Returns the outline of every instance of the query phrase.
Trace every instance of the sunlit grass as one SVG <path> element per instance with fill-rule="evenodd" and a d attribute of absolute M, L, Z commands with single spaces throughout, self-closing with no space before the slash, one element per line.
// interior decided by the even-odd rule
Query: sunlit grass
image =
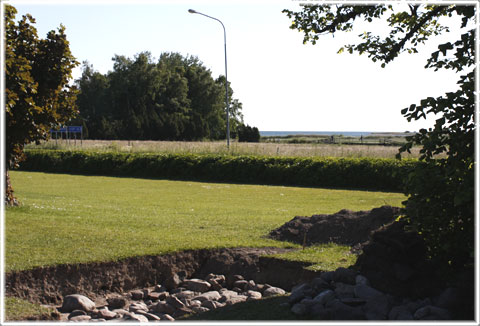
<path fill-rule="evenodd" d="M 12 171 L 11 176 L 14 188 L 22 206 L 17 208 L 7 208 L 5 216 L 5 237 L 6 271 L 28 269 L 41 266 L 69 263 L 116 260 L 133 256 L 154 255 L 188 249 L 232 247 L 263 247 L 267 246 L 288 247 L 299 247 L 290 243 L 271 240 L 265 237 L 272 230 L 298 215 L 306 216 L 333 213 L 345 208 L 353 210 L 365 210 L 384 205 L 400 206 L 405 197 L 398 193 L 355 191 L 291 187 L 249 185 L 86 176 L 22 172 Z"/>

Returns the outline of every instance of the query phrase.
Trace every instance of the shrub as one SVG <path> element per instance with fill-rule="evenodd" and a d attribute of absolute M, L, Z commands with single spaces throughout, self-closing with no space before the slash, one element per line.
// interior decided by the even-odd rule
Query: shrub
<path fill-rule="evenodd" d="M 140 177 L 206 181 L 302 186 L 363 189 L 391 191 L 401 191 L 404 180 L 410 171 L 419 163 L 415 160 L 402 160 L 373 158 L 308 158 L 253 156 L 240 156 L 205 154 L 163 154 L 95 152 L 44 150 L 27 150 L 26 154 L 27 160 L 21 165 L 21 170 L 66 173 L 73 173 L 99 175 Z"/>

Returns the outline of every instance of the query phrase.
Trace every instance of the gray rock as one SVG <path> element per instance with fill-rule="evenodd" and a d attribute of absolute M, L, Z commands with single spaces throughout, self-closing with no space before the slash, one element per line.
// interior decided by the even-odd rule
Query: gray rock
<path fill-rule="evenodd" d="M 326 282 L 322 277 L 317 277 L 312 280 L 310 284 L 313 289 L 318 292 L 320 292 L 322 291 L 330 288 L 330 283 Z"/>
<path fill-rule="evenodd" d="M 100 309 L 95 313 L 96 318 L 102 318 L 106 320 L 109 320 L 117 318 L 118 314 L 105 308 L 106 309 Z"/>
<path fill-rule="evenodd" d="M 164 284 L 167 290 L 169 290 L 169 291 L 178 287 L 181 283 L 180 277 L 175 273 L 168 278 L 167 278 Z"/>
<path fill-rule="evenodd" d="M 354 285 L 357 272 L 353 270 L 341 267 L 337 268 L 334 272 L 333 279 L 335 282 L 339 282 L 347 284 Z"/>
<path fill-rule="evenodd" d="M 366 301 L 365 299 L 357 298 L 342 298 L 339 300 L 343 303 L 354 307 L 363 305 L 367 302 Z"/>
<path fill-rule="evenodd" d="M 246 280 L 238 280 L 233 283 L 233 287 L 237 287 L 243 291 L 245 291 L 248 285 L 248 281 Z"/>
<path fill-rule="evenodd" d="M 335 293 L 331 290 L 326 290 L 324 291 L 323 291 L 313 298 L 313 300 L 320 304 L 324 305 L 329 301 L 333 300 L 335 297 Z"/>
<path fill-rule="evenodd" d="M 333 271 L 328 271 L 321 274 L 320 277 L 321 278 L 328 283 L 334 281 L 334 276 L 335 272 Z"/>
<path fill-rule="evenodd" d="M 125 314 L 129 314 L 130 313 L 126 310 L 124 309 L 114 309 L 112 312 L 116 313 L 118 316 L 118 317 L 122 318 Z"/>
<path fill-rule="evenodd" d="M 229 299 L 224 302 L 228 305 L 232 305 L 237 303 L 246 301 L 247 300 L 247 296 L 243 295 L 239 295 L 231 297 Z"/>
<path fill-rule="evenodd" d="M 448 309 L 452 309 L 456 307 L 461 301 L 461 296 L 460 291 L 456 288 L 448 287 L 450 288 L 445 289 L 435 300 L 435 305 L 441 308 Z"/>
<path fill-rule="evenodd" d="M 87 315 L 78 315 L 76 316 L 75 316 L 69 319 L 69 321 L 75 322 L 90 321 L 92 319 L 91 316 Z"/>
<path fill-rule="evenodd" d="M 157 321 L 161 319 L 160 317 L 152 313 L 142 311 L 138 311 L 137 314 L 145 316 L 148 320 Z"/>
<path fill-rule="evenodd" d="M 209 279 L 208 282 L 210 283 L 211 287 L 212 290 L 219 291 L 221 288 L 222 290 L 222 285 L 220 285 L 216 279 Z"/>
<path fill-rule="evenodd" d="M 414 318 L 412 314 L 407 307 L 402 305 L 403 306 L 396 306 L 391 309 L 389 313 L 388 318 L 390 320 L 413 320 Z"/>
<path fill-rule="evenodd" d="M 187 291 L 184 291 L 177 293 L 172 296 L 174 296 L 181 300 L 184 299 L 190 299 L 196 296 L 197 294 L 194 292 L 189 290 L 185 290 Z"/>
<path fill-rule="evenodd" d="M 171 321 L 175 321 L 175 317 L 174 319 L 170 314 L 165 314 L 161 316 L 161 320 Z"/>
<path fill-rule="evenodd" d="M 202 302 L 201 306 L 210 309 L 208 310 L 213 310 L 218 308 L 223 307 L 227 304 L 224 303 L 221 303 L 217 301 L 213 300 L 209 300 Z"/>
<path fill-rule="evenodd" d="M 168 296 L 165 301 L 170 305 L 177 309 L 185 307 L 185 305 L 182 301 L 177 298 L 173 296 Z"/>
<path fill-rule="evenodd" d="M 75 310 L 73 311 L 68 315 L 68 319 L 70 319 L 77 316 L 87 315 L 87 313 L 85 311 L 81 310 Z"/>
<path fill-rule="evenodd" d="M 368 321 L 369 320 L 386 320 L 388 316 L 389 310 L 389 305 L 387 297 L 384 295 L 380 295 L 369 299 L 363 307 L 363 310 Z"/>
<path fill-rule="evenodd" d="M 195 312 L 197 313 L 201 313 L 206 312 L 211 310 L 206 307 L 200 306 L 198 307 L 194 307 L 190 308 Z"/>
<path fill-rule="evenodd" d="M 186 315 L 194 313 L 192 312 L 194 311 L 186 307 L 183 307 L 178 309 L 174 312 L 173 317 L 176 318 L 181 317 Z"/>
<path fill-rule="evenodd" d="M 302 315 L 306 314 L 307 310 L 307 308 L 305 304 L 299 303 L 297 303 L 293 305 L 291 309 L 291 312 L 296 315 Z"/>
<path fill-rule="evenodd" d="M 381 295 L 383 295 L 383 293 L 367 285 L 361 284 L 359 284 L 354 286 L 354 293 L 356 297 L 364 299 L 368 299 Z"/>
<path fill-rule="evenodd" d="M 355 278 L 355 285 L 365 285 L 369 286 L 370 285 L 368 280 L 365 276 L 358 274 Z"/>
<path fill-rule="evenodd" d="M 311 285 L 307 283 L 303 283 L 292 288 L 291 293 L 288 300 L 290 304 L 294 304 L 300 301 L 306 296 L 306 292 L 308 291 L 310 293 L 312 289 Z"/>
<path fill-rule="evenodd" d="M 246 294 L 247 294 L 247 301 L 252 300 L 258 300 L 262 298 L 262 294 L 260 292 L 251 290 L 248 290 Z"/>
<path fill-rule="evenodd" d="M 221 296 L 221 298 L 217 301 L 224 302 L 231 298 L 232 297 L 238 296 L 238 294 L 237 292 L 225 289 L 223 289 L 219 291 L 219 293 Z"/>
<path fill-rule="evenodd" d="M 354 296 L 354 287 L 356 286 L 352 285 L 343 283 L 336 283 L 335 291 L 334 291 L 337 297 L 338 296 L 340 298 L 353 298 Z"/>
<path fill-rule="evenodd" d="M 208 282 L 203 280 L 197 279 L 186 279 L 183 284 L 189 290 L 197 292 L 205 292 L 209 290 L 211 286 L 212 285 Z"/>
<path fill-rule="evenodd" d="M 211 300 L 209 301 L 215 300 L 217 301 L 221 299 L 222 297 L 222 295 L 217 291 L 208 291 L 194 297 L 193 296 L 193 300 L 197 300 L 202 302 L 204 301 Z M 235 292 L 234 292 L 236 297 L 237 293 Z M 233 292 L 232 290 L 231 292 Z"/>
<path fill-rule="evenodd" d="M 332 310 L 328 308 L 325 308 L 323 304 L 315 303 L 310 309 L 310 314 L 319 320 L 330 320 L 332 317 Z"/>
<path fill-rule="evenodd" d="M 134 290 L 130 292 L 130 297 L 131 295 L 132 300 L 142 300 L 144 298 L 144 294 L 143 290 Z"/>
<path fill-rule="evenodd" d="M 146 304 L 142 302 L 134 302 L 130 304 L 129 308 L 129 312 L 134 312 L 134 313 L 140 310 L 143 311 L 147 311 L 149 310 Z"/>
<path fill-rule="evenodd" d="M 339 299 L 335 299 L 328 302 L 325 307 L 331 309 L 331 316 L 333 320 L 365 320 L 365 315 L 360 307 L 352 307 L 342 303 Z"/>
<path fill-rule="evenodd" d="M 95 303 L 87 297 L 79 294 L 74 294 L 70 295 L 66 295 L 64 299 L 62 304 L 61 311 L 67 313 L 67 312 L 71 312 L 75 310 L 82 310 L 87 312 L 91 311 L 95 309 Z"/>
<path fill-rule="evenodd" d="M 418 309 L 430 305 L 432 305 L 431 299 L 429 298 L 425 298 L 427 299 L 419 300 L 415 301 L 406 303 L 405 305 L 409 310 L 413 315 Z"/>
<path fill-rule="evenodd" d="M 442 308 L 429 305 L 428 305 L 417 310 L 414 315 L 414 319 L 417 320 L 451 320 L 451 315 L 448 310 Z"/>
<path fill-rule="evenodd" d="M 161 301 L 152 307 L 152 309 L 153 311 L 164 314 L 173 314 L 175 311 L 175 307 L 171 306 L 171 305 L 164 301 Z"/>
<path fill-rule="evenodd" d="M 144 316 L 139 314 L 133 313 L 128 314 L 130 315 L 125 315 L 124 318 L 125 320 L 132 321 L 144 322 L 148 322 L 148 321 L 147 317 Z"/>
<path fill-rule="evenodd" d="M 157 284 L 159 285 L 155 285 L 153 292 L 157 292 L 161 293 L 162 292 L 166 292 L 167 290 L 167 288 L 163 285 Z"/>
<path fill-rule="evenodd" d="M 189 304 L 187 306 L 190 308 L 196 307 L 200 307 L 202 303 L 201 301 L 197 300 L 190 300 Z"/>
<path fill-rule="evenodd" d="M 117 295 L 112 295 L 106 298 L 107 302 L 110 309 L 110 310 L 117 309 L 122 309 L 127 306 L 128 302 L 128 300 L 124 297 Z"/>
<path fill-rule="evenodd" d="M 97 318 L 99 319 L 90 319 L 89 322 L 96 323 L 102 322 L 106 322 L 106 320 L 102 318 Z"/>
<path fill-rule="evenodd" d="M 277 287 L 270 287 L 263 292 L 263 296 L 265 297 L 269 297 L 279 295 L 283 295 L 286 293 L 285 290 L 282 289 Z"/>

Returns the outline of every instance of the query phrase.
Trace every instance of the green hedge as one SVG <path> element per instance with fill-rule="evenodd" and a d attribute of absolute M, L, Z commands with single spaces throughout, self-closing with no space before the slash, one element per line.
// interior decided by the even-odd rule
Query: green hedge
<path fill-rule="evenodd" d="M 409 172 L 419 162 L 415 160 L 403 160 L 372 158 L 304 158 L 218 155 L 176 154 L 114 153 L 103 153 L 79 151 L 32 150 L 26 150 L 26 160 L 21 165 L 20 170 L 96 175 L 173 179 L 180 180 L 193 180 L 215 182 L 227 182 L 261 184 L 305 186 L 395 191 L 401 191 L 403 187 L 403 181 Z"/>

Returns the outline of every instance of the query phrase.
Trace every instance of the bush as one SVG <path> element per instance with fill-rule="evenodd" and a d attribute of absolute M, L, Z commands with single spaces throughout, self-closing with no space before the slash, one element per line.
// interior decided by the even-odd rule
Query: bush
<path fill-rule="evenodd" d="M 238 126 L 238 138 L 239 142 L 259 142 L 260 140 L 260 135 L 259 131 L 257 127 L 251 127 L 248 125 L 243 125 L 243 124 Z"/>
<path fill-rule="evenodd" d="M 26 150 L 26 161 L 21 165 L 21 170 L 65 173 L 173 179 L 180 180 L 193 180 L 215 182 L 227 182 L 318 187 L 346 188 L 391 191 L 400 191 L 403 185 L 403 181 L 411 170 L 420 163 L 415 160 L 402 160 L 371 158 L 304 158 L 282 157 L 213 155 L 185 154 L 106 153 L 46 150 Z"/>

